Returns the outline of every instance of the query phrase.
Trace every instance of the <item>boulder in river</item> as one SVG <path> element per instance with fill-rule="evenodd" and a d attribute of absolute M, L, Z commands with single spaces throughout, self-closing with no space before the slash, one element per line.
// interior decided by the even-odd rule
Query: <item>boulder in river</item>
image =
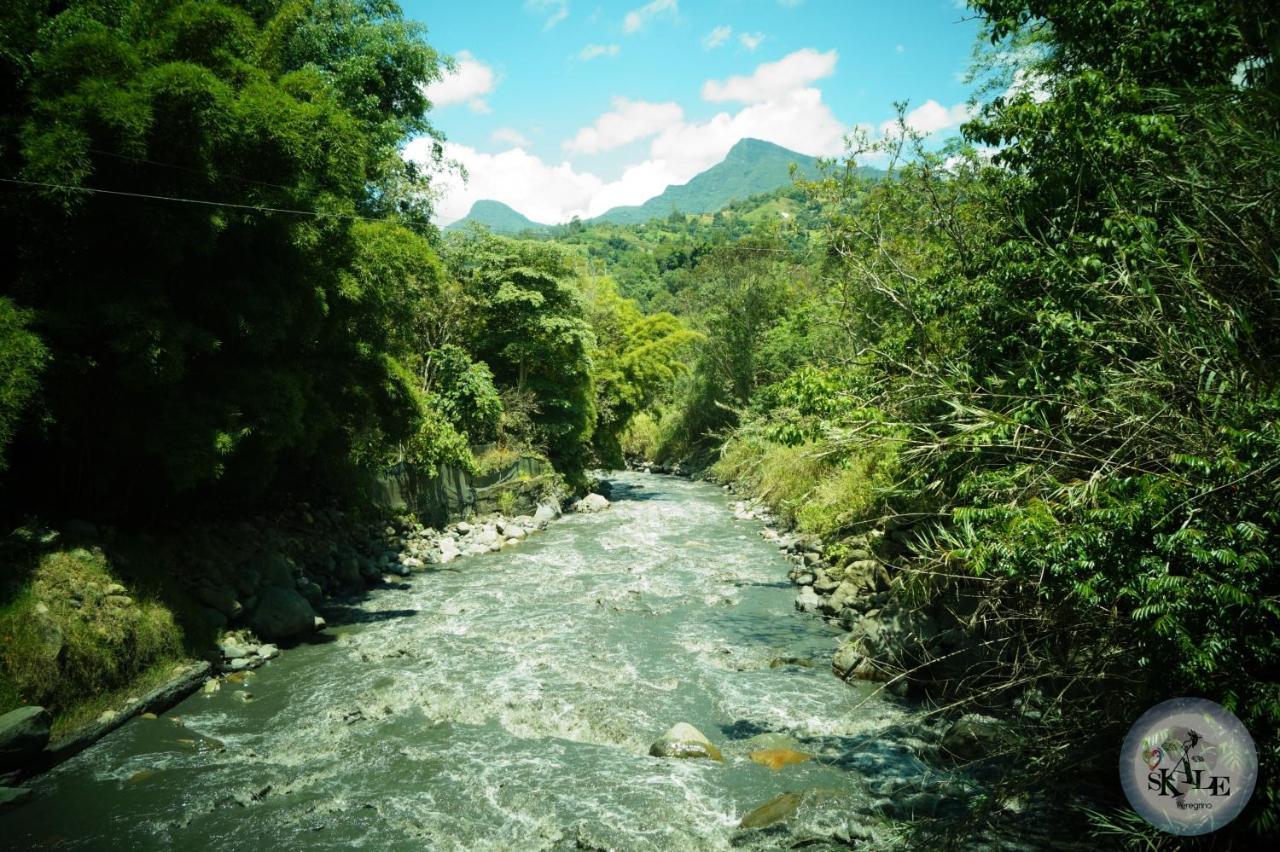
<path fill-rule="evenodd" d="M 50 714 L 43 708 L 38 706 L 23 706 L 0 716 L 0 771 L 19 767 L 43 750 L 49 740 L 51 720 Z"/>
<path fill-rule="evenodd" d="M 649 754 L 656 757 L 693 758 L 703 758 L 721 761 L 723 758 L 719 748 L 709 741 L 698 729 L 686 723 L 678 723 L 650 746 Z"/>
<path fill-rule="evenodd" d="M 593 493 L 589 493 L 577 502 L 574 507 L 576 512 L 583 513 L 596 513 L 608 508 L 610 504 L 607 498 L 599 494 Z"/>
<path fill-rule="evenodd" d="M 817 595 L 812 586 L 803 586 L 795 599 L 795 608 L 802 612 L 812 612 L 816 611 L 821 603 L 821 599 Z"/>
<path fill-rule="evenodd" d="M 267 639 L 286 639 L 310 633 L 315 627 L 316 614 L 310 603 L 295 590 L 272 586 L 263 591 L 251 616 L 250 623 L 256 633 Z"/>
<path fill-rule="evenodd" d="M 558 505 L 547 502 L 538 505 L 533 518 L 534 522 L 539 528 L 543 528 L 552 521 L 560 517 L 561 513 Z"/>

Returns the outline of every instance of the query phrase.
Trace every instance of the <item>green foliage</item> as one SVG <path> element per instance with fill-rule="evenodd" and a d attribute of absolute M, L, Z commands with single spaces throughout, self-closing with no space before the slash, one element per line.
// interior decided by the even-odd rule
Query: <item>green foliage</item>
<path fill-rule="evenodd" d="M 424 358 L 429 379 L 427 385 L 432 392 L 438 408 L 460 430 L 465 433 L 470 443 L 478 444 L 495 440 L 503 411 L 502 403 L 491 372 L 486 364 L 473 361 L 464 349 L 455 345 L 447 345 L 425 353 Z"/>
<path fill-rule="evenodd" d="M 0 211 L 4 229 L 22 252 L 8 254 L 0 293 L 29 313 L 49 356 L 37 402 L 43 417 L 16 436 L 6 488 L 30 504 L 93 513 L 169 500 L 170 496 L 216 485 L 230 497 L 261 494 L 285 477 L 296 487 L 318 484 L 353 460 L 380 456 L 384 447 L 412 436 L 421 415 L 411 375 L 400 367 L 413 354 L 412 319 L 436 290 L 440 271 L 427 241 L 392 223 L 355 223 L 351 215 L 396 215 L 413 224 L 421 220 L 421 201 L 388 209 L 381 188 L 404 197 L 406 174 L 395 148 L 410 133 L 428 132 L 422 88 L 439 74 L 437 56 L 393 3 L 332 0 L 235 4 L 139 0 L 121 3 L 65 3 L 39 27 L 24 26 L 21 7 L 3 13 L 7 74 L 20 85 L 20 96 L 4 100 L 0 126 L 7 173 L 47 185 Z M 225 207 L 219 202 L 317 212 L 319 217 Z M 169 202 L 85 192 L 81 188 L 213 203 Z"/>
<path fill-rule="evenodd" d="M 28 330 L 28 317 L 16 310 L 9 300 L 0 297 L 0 472 L 6 468 L 5 451 L 11 441 L 19 420 L 38 386 L 39 375 L 47 357 L 46 350 L 38 338 Z"/>
<path fill-rule="evenodd" d="M 687 367 L 682 360 L 687 350 L 701 338 L 670 313 L 642 314 L 635 303 L 619 296 L 611 280 L 606 278 L 589 282 L 588 313 L 597 343 L 592 358 L 596 395 L 595 406 L 597 418 L 593 434 L 597 453 L 602 462 L 616 466 L 622 465 L 621 436 L 638 413 L 652 406 L 658 398 Z"/>
<path fill-rule="evenodd" d="M 595 340 L 585 317 L 583 298 L 567 255 L 554 246 L 493 236 L 480 231 L 451 234 L 446 245 L 449 267 L 473 305 L 469 332 L 470 350 L 488 364 L 497 383 L 531 394 L 537 405 L 528 407 L 537 445 L 545 446 L 552 460 L 571 478 L 579 478 L 586 465 L 586 451 L 595 417 L 590 355 Z"/>

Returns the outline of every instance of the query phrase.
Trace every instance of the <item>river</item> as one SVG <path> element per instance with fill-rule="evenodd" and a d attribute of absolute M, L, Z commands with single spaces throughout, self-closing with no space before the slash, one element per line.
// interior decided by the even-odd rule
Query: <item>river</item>
<path fill-rule="evenodd" d="M 226 681 L 216 694 L 197 693 L 157 719 L 139 718 L 36 781 L 31 803 L 0 819 L 1 842 L 18 847 L 114 849 L 583 849 L 662 850 L 841 846 L 852 834 L 887 843 L 894 830 L 876 817 L 875 802 L 902 785 L 940 776 L 917 758 L 900 724 L 909 706 L 833 677 L 828 663 L 841 631 L 795 609 L 786 560 L 759 535 L 759 522 L 733 520 L 725 493 L 708 484 L 642 474 L 617 474 L 612 506 L 601 514 L 568 516 L 532 539 L 493 555 L 471 557 L 370 593 L 362 602 L 333 611 L 326 641 L 294 648 L 237 684 Z M 678 721 L 693 724 L 723 749 L 725 762 L 650 758 L 649 745 Z M 814 759 L 775 770 L 748 759 L 748 738 L 767 732 L 788 734 Z M 809 791 L 792 817 L 762 831 L 739 830 L 742 816 L 783 792 Z"/>

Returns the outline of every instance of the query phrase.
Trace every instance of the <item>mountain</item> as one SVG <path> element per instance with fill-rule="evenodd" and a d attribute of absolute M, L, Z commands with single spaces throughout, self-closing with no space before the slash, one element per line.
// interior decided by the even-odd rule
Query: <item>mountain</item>
<path fill-rule="evenodd" d="M 689 214 L 715 213 L 733 202 L 772 192 L 791 183 L 790 167 L 795 162 L 802 177 L 813 178 L 817 176 L 816 159 L 759 139 L 742 139 L 732 147 L 722 162 L 697 175 L 686 184 L 669 186 L 659 195 L 637 206 L 616 207 L 588 221 L 596 223 L 636 224 L 668 215 L 674 210 Z M 476 201 L 466 217 L 447 226 L 444 230 L 453 231 L 473 221 L 488 226 L 494 233 L 515 234 L 524 231 L 547 232 L 551 226 L 536 223 L 501 202 L 490 200 Z M 880 174 L 878 170 L 865 168 L 858 170 L 872 176 Z"/>
<path fill-rule="evenodd" d="M 722 162 L 697 175 L 686 184 L 669 186 L 664 192 L 640 205 L 614 208 L 590 221 L 620 224 L 634 224 L 670 214 L 673 209 L 685 213 L 712 213 L 722 209 L 731 202 L 766 193 L 791 183 L 790 165 L 796 163 L 803 177 L 813 178 L 817 175 L 816 160 L 769 142 L 756 139 L 743 139 L 732 147 Z"/>
<path fill-rule="evenodd" d="M 490 231 L 500 234 L 517 234 L 527 230 L 542 232 L 547 230 L 549 226 L 536 223 L 504 203 L 493 200 L 477 200 L 465 217 L 452 223 L 444 228 L 446 232 L 460 229 L 473 222 L 486 226 Z"/>

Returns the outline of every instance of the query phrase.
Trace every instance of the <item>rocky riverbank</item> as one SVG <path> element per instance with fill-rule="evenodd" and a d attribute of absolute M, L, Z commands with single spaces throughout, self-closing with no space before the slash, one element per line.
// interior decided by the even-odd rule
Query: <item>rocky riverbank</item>
<path fill-rule="evenodd" d="M 69 654 L 83 656 L 73 642 L 100 612 L 110 614 L 117 624 L 145 609 L 163 614 L 168 624 L 185 632 L 188 654 L 205 659 L 177 663 L 143 699 L 124 692 L 117 700 L 105 695 L 89 719 L 59 727 L 53 713 L 34 703 L 12 711 L 0 728 L 0 779 L 9 786 L 53 766 L 140 713 L 161 711 L 197 688 L 216 693 L 224 681 L 266 664 L 291 645 L 309 642 L 370 589 L 467 559 L 518 546 L 561 516 L 561 499 L 550 494 L 528 514 L 472 517 L 434 528 L 409 515 L 362 521 L 336 507 L 318 508 L 303 503 L 272 517 L 261 517 L 229 525 L 212 523 L 172 533 L 124 534 L 83 522 L 70 523 L 65 531 L 23 530 L 20 537 L 32 575 L 32 617 L 39 622 L 38 642 L 26 652 L 37 657 L 48 677 L 58 678 Z M 597 512 L 608 508 L 608 498 L 593 492 L 569 504 L 572 511 Z M 126 654 L 131 641 L 126 631 L 122 645 L 96 648 L 109 666 L 111 654 Z M 4 808 L 23 801 L 22 788 L 6 786 Z"/>
<path fill-rule="evenodd" d="M 761 537 L 773 542 L 794 565 L 787 576 L 798 587 L 795 608 L 839 625 L 849 632 L 832 656 L 832 672 L 843 679 L 877 683 L 894 695 L 919 699 L 953 699 L 965 692 L 965 681 L 988 659 L 975 618 L 980 601 L 978 594 L 955 586 L 945 598 L 941 594 L 916 607 L 905 603 L 901 585 L 910 561 L 911 527 L 895 523 L 830 542 L 788 529 L 761 498 L 736 493 L 732 482 L 721 487 L 738 498 L 731 507 L 736 520 L 762 522 Z M 1007 724 L 984 711 L 933 715 L 931 723 L 921 728 L 940 758 L 953 763 L 973 764 L 980 770 L 994 765 L 1012 744 Z M 1005 706 L 1033 718 L 1036 708 L 1034 691 L 987 701 L 984 708 Z"/>

